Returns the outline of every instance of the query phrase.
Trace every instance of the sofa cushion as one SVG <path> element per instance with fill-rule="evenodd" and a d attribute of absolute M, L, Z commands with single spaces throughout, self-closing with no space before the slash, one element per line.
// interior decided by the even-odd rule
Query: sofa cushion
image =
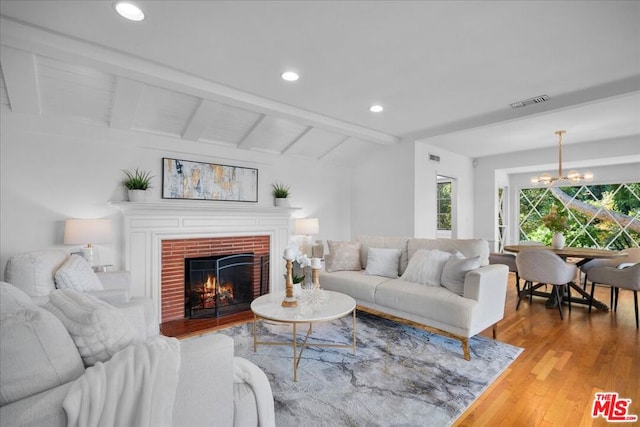
<path fill-rule="evenodd" d="M 381 283 L 392 280 L 382 276 L 365 275 L 361 269 L 360 271 L 344 271 L 329 273 L 321 272 L 319 280 L 322 289 L 344 293 L 359 301 L 374 303 L 375 299 L 375 294 L 377 286 Z"/>
<path fill-rule="evenodd" d="M 382 276 L 392 278 L 398 278 L 399 261 L 401 254 L 401 249 L 373 248 L 369 248 L 367 264 L 365 274 Z"/>
<path fill-rule="evenodd" d="M 86 259 L 80 256 L 72 254 L 55 273 L 55 281 L 57 289 L 71 289 L 84 292 L 102 290 L 103 286 L 95 272 L 91 268 Z"/>
<path fill-rule="evenodd" d="M 64 325 L 71 336 L 86 366 L 91 366 L 98 362 L 109 360 L 112 355 L 129 345 L 133 341 L 140 338 L 123 313 L 115 307 L 88 294 L 68 289 L 60 289 L 50 293 L 50 300 L 45 307 L 55 315 Z"/>
<path fill-rule="evenodd" d="M 417 250 L 424 249 L 438 249 L 442 251 L 451 252 L 457 250 L 462 253 L 465 257 L 470 258 L 480 255 L 480 262 L 481 266 L 489 265 L 489 246 L 487 241 L 483 239 L 409 239 L 408 246 L 408 255 L 410 259 Z"/>
<path fill-rule="evenodd" d="M 441 286 L 424 286 L 398 279 L 394 279 L 380 284 L 376 289 L 375 304 L 403 312 L 434 320 L 440 323 L 463 329 L 469 329 L 474 315 L 474 310 L 479 303 L 472 299 L 462 297 Z"/>
<path fill-rule="evenodd" d="M 10 284 L 5 282 L 0 282 L 0 313 L 12 313 L 24 309 L 29 308 L 35 305 L 31 299 L 25 292 Z"/>
<path fill-rule="evenodd" d="M 478 256 L 471 258 L 465 258 L 463 254 L 458 251 L 454 251 L 454 252 L 445 264 L 443 268 L 441 279 L 441 285 L 457 294 L 462 296 L 464 292 L 464 284 L 466 273 L 472 270 L 478 269 L 480 266 L 480 257 Z"/>
<path fill-rule="evenodd" d="M 11 286 L 3 283 L 1 296 L 3 309 L 0 313 L 0 335 L 2 342 L 0 346 L 0 407 L 4 405 L 58 386 L 78 378 L 84 371 L 83 364 L 73 341 L 60 321 L 52 314 L 46 310 L 33 304 L 28 304 L 21 295 L 7 289 Z M 19 309 L 5 311 L 4 308 L 13 305 Z"/>
<path fill-rule="evenodd" d="M 406 270 L 402 277 L 403 280 L 424 285 L 435 286 L 440 286 L 443 267 L 450 257 L 451 253 L 438 250 L 418 250 L 410 260 Z"/>
<path fill-rule="evenodd" d="M 328 241 L 330 256 L 325 259 L 325 268 L 327 272 L 361 270 L 360 251 L 361 243 L 357 242 L 341 241 Z"/>
<path fill-rule="evenodd" d="M 22 290 L 30 296 L 46 296 L 55 289 L 54 278 L 55 273 L 68 257 L 68 253 L 63 250 L 44 250 L 42 251 L 33 251 L 12 256 L 7 263 L 5 271 L 5 281 Z"/>
<path fill-rule="evenodd" d="M 366 269 L 367 265 L 369 248 L 385 248 L 400 249 L 401 255 L 399 260 L 398 271 L 400 275 L 403 274 L 408 264 L 408 258 L 407 243 L 410 238 L 402 237 L 396 237 L 374 236 L 363 235 L 358 237 L 356 240 L 362 244 L 360 252 L 361 252 L 361 258 L 362 268 Z"/>

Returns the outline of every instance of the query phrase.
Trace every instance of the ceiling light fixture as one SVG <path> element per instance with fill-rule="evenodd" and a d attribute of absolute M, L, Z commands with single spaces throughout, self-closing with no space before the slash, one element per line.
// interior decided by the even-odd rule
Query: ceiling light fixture
<path fill-rule="evenodd" d="M 140 21 L 144 20 L 145 16 L 140 8 L 134 4 L 129 2 L 122 1 L 115 4 L 115 9 L 119 15 L 129 20 L 134 21 Z"/>
<path fill-rule="evenodd" d="M 299 74 L 293 71 L 286 71 L 281 74 L 281 78 L 286 81 L 293 82 L 298 80 L 299 78 Z"/>
<path fill-rule="evenodd" d="M 558 135 L 558 175 L 554 177 L 547 173 L 544 173 L 539 176 L 535 176 L 531 178 L 531 183 L 535 185 L 539 184 L 550 185 L 557 181 L 568 181 L 575 184 L 581 181 L 589 182 L 593 180 L 593 173 L 587 172 L 583 175 L 573 169 L 565 176 L 562 175 L 562 142 L 563 134 L 567 132 L 564 130 L 559 130 L 554 133 Z"/>
<path fill-rule="evenodd" d="M 371 112 L 378 113 L 383 111 L 384 110 L 383 106 L 379 105 L 375 104 L 377 105 L 372 105 L 369 109 Z"/>

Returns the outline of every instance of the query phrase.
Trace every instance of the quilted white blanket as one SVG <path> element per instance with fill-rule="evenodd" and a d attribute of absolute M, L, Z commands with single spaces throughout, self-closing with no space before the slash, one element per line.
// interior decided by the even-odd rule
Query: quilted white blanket
<path fill-rule="evenodd" d="M 85 372 L 71 387 L 63 403 L 68 419 L 68 426 L 171 426 L 173 408 L 180 364 L 180 344 L 178 340 L 157 335 L 139 343 L 131 345 L 117 353 L 108 361 L 104 363 L 99 362 L 89 368 Z"/>

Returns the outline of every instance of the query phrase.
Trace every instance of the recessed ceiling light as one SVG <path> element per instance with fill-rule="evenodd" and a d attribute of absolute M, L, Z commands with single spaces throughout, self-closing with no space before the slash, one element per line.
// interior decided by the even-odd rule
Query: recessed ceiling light
<path fill-rule="evenodd" d="M 383 106 L 379 105 L 375 104 L 377 105 L 372 105 L 369 109 L 371 112 L 378 113 L 383 111 L 384 110 Z"/>
<path fill-rule="evenodd" d="M 115 4 L 115 8 L 118 14 L 127 19 L 133 21 L 141 21 L 146 17 L 140 8 L 134 4 L 129 2 L 122 1 Z"/>
<path fill-rule="evenodd" d="M 299 74 L 293 71 L 286 71 L 281 74 L 281 77 L 283 80 L 291 82 L 296 81 L 299 79 Z"/>

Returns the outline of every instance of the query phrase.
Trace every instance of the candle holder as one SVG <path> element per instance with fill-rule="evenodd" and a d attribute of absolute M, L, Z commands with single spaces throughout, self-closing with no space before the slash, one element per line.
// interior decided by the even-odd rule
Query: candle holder
<path fill-rule="evenodd" d="M 312 266 L 312 289 L 320 289 L 319 277 L 320 269 L 321 268 L 313 268 Z"/>
<path fill-rule="evenodd" d="M 285 258 L 286 262 L 286 280 L 285 284 L 286 286 L 286 290 L 285 297 L 281 304 L 284 307 L 296 307 L 298 304 L 293 294 L 293 289 L 292 266 L 292 260 Z"/>

